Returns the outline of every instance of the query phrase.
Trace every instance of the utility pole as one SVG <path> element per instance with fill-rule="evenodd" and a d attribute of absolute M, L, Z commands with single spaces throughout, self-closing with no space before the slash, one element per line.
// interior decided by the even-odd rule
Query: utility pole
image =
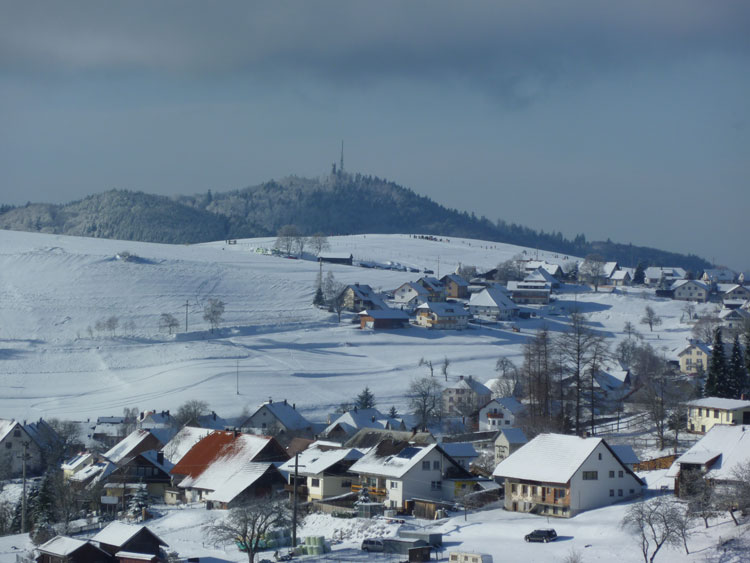
<path fill-rule="evenodd" d="M 26 533 L 26 519 L 27 505 L 26 482 L 26 465 L 28 453 L 27 452 L 29 444 L 29 441 L 26 440 L 22 442 L 23 449 L 23 453 L 21 457 L 22 461 L 22 504 L 21 527 L 21 533 Z"/>
<path fill-rule="evenodd" d="M 239 359 L 237 359 L 236 378 L 236 394 L 238 395 L 240 394 L 239 389 Z"/>
<path fill-rule="evenodd" d="M 440 258 L 438 255 L 437 260 L 437 279 L 440 279 Z"/>
<path fill-rule="evenodd" d="M 189 331 L 188 330 L 188 310 L 189 302 L 187 299 L 185 305 L 186 312 L 185 310 L 185 332 Z"/>
<path fill-rule="evenodd" d="M 299 455 L 297 452 L 295 455 L 294 477 L 293 490 L 293 511 L 292 534 L 292 549 L 295 549 L 297 545 L 297 511 L 298 471 L 298 461 Z"/>

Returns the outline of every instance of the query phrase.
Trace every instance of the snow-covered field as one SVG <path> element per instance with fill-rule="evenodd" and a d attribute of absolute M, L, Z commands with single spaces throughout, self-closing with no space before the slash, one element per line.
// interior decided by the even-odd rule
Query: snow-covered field
<path fill-rule="evenodd" d="M 422 357 L 439 364 L 448 357 L 451 375 L 471 374 L 483 381 L 491 378 L 499 355 L 519 361 L 523 340 L 542 324 L 559 331 L 566 317 L 552 316 L 518 322 L 521 334 L 491 327 L 442 333 L 415 328 L 389 332 L 362 331 L 348 321 L 337 324 L 335 316 L 311 306 L 318 263 L 255 254 L 255 247 L 272 247 L 273 239 L 240 240 L 235 246 L 218 243 L 178 246 L 0 231 L 0 355 L 3 375 L 0 384 L 0 415 L 30 420 L 41 416 L 77 419 L 122 413 L 123 408 L 171 409 L 194 397 L 206 400 L 221 416 L 234 416 L 270 397 L 292 401 L 307 415 L 321 418 L 334 407 L 369 385 L 382 408 L 405 406 L 403 395 L 411 379 L 428 373 L 417 365 Z M 461 239 L 439 242 L 398 235 L 363 235 L 331 238 L 331 252 L 352 252 L 357 259 L 400 263 L 447 273 L 460 263 L 489 268 L 521 252 L 521 247 Z M 680 321 L 682 304 L 631 291 L 627 294 L 579 292 L 560 295 L 556 308 L 576 306 L 590 314 L 592 325 L 621 339 L 625 320 L 638 324 L 646 304 L 650 304 L 665 321 L 656 332 L 643 334 L 666 354 L 684 343 L 690 327 Z M 325 264 L 341 283 L 361 282 L 390 290 L 420 274 Z M 202 317 L 203 306 L 211 296 L 225 301 L 227 307 L 221 330 L 212 335 Z M 171 313 L 182 323 L 176 337 L 158 330 L 161 313 Z M 114 334 L 95 330 L 97 321 L 116 316 L 120 324 Z M 139 256 L 139 262 L 116 259 L 123 250 Z M 538 257 L 561 262 L 564 257 L 540 252 Z M 184 332 L 185 302 L 188 310 L 188 332 Z M 238 371 L 240 394 L 235 391 Z"/>
<path fill-rule="evenodd" d="M 418 365 L 421 357 L 439 364 L 450 359 L 449 375 L 470 374 L 483 381 L 493 378 L 496 359 L 505 355 L 520 364 L 521 344 L 543 324 L 553 331 L 563 330 L 566 317 L 546 308 L 537 309 L 541 318 L 516 321 L 520 334 L 494 326 L 444 333 L 415 328 L 396 331 L 365 331 L 311 305 L 319 264 L 258 254 L 253 249 L 273 246 L 273 239 L 176 246 L 0 231 L 0 417 L 32 420 L 41 416 L 75 419 L 121 414 L 124 407 L 173 410 L 188 399 L 203 399 L 222 416 L 231 418 L 271 397 L 295 402 L 301 411 L 316 421 L 369 385 L 380 407 L 405 409 L 404 393 L 412 379 L 429 373 Z M 550 523 L 562 538 L 553 544 L 525 544 L 521 538 L 532 529 L 548 525 L 541 517 L 492 509 L 438 523 L 449 548 L 491 553 L 497 561 L 562 561 L 572 549 L 581 552 L 584 561 L 641 561 L 634 539 L 619 527 L 627 505 L 617 505 Z M 683 303 L 654 298 L 651 292 L 631 289 L 614 293 L 580 290 L 559 294 L 553 308 L 558 312 L 576 307 L 590 314 L 592 326 L 613 336 L 612 347 L 624 337 L 623 326 L 628 320 L 641 329 L 646 340 L 669 357 L 690 335 L 690 326 L 681 320 Z M 458 239 L 439 242 L 398 235 L 332 237 L 331 252 L 352 252 L 356 260 L 392 261 L 445 274 L 462 263 L 487 269 L 525 250 L 511 245 Z M 199 509 L 166 509 L 152 525 L 177 551 L 213 562 L 245 560 L 235 549 L 203 545 L 202 525 L 218 514 Z M 300 533 L 346 538 L 341 547 L 357 547 L 362 538 L 396 533 L 393 526 L 315 516 Z M 665 551 L 659 561 L 739 561 L 707 547 L 739 532 L 727 518 L 719 518 L 707 532 L 699 528 L 692 542 L 697 553 L 688 557 L 678 550 Z M 391 289 L 421 274 L 343 266 L 324 265 L 343 283 L 362 282 L 379 289 Z M 222 329 L 211 335 L 202 316 L 203 304 L 212 296 L 227 303 Z M 0 537 L 0 561 L 11 561 L 28 540 L 20 536 Z M 182 322 L 178 334 L 171 336 L 158 329 L 160 314 L 171 313 Z M 652 333 L 639 323 L 646 305 L 652 306 L 664 322 Z M 97 322 L 115 315 L 119 322 L 115 334 L 95 329 Z M 126 262 L 115 257 L 126 250 L 140 259 Z M 565 257 L 539 252 L 539 258 L 560 262 Z M 186 301 L 189 331 L 184 328 Z M 699 305 L 699 314 L 713 305 Z"/>

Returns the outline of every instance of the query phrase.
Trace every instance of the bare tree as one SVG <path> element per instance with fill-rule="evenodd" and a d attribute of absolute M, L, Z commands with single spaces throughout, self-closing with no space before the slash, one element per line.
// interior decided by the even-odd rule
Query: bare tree
<path fill-rule="evenodd" d="M 750 461 L 746 461 L 734 469 L 732 476 L 733 481 L 729 486 L 732 496 L 735 500 L 737 509 L 746 514 L 750 512 Z"/>
<path fill-rule="evenodd" d="M 700 318 L 693 327 L 692 332 L 693 337 L 706 343 L 711 343 L 713 339 L 716 330 L 721 324 L 719 317 L 713 314 L 709 314 Z"/>
<path fill-rule="evenodd" d="M 571 375 L 575 401 L 574 424 L 575 432 L 580 435 L 583 429 L 581 419 L 584 376 L 589 362 L 589 348 L 592 342 L 598 338 L 587 326 L 585 315 L 575 311 L 570 316 L 570 323 L 566 331 L 561 333 L 556 340 L 556 345 L 561 364 L 564 370 Z"/>
<path fill-rule="evenodd" d="M 309 239 L 303 235 L 300 234 L 294 238 L 294 247 L 298 256 L 302 256 L 305 248 L 309 241 Z"/>
<path fill-rule="evenodd" d="M 209 404 L 205 401 L 193 399 L 186 402 L 180 406 L 176 412 L 171 418 L 172 422 L 176 427 L 180 428 L 189 423 L 198 421 L 199 417 L 209 413 Z"/>
<path fill-rule="evenodd" d="M 175 316 L 169 313 L 162 313 L 160 317 L 159 325 L 160 329 L 168 329 L 170 336 L 179 326 L 179 322 Z"/>
<path fill-rule="evenodd" d="M 683 307 L 683 311 L 687 316 L 687 320 L 690 321 L 692 320 L 695 314 L 696 309 L 695 304 L 691 301 L 686 301 L 684 306 Z"/>
<path fill-rule="evenodd" d="M 600 284 L 604 274 L 605 259 L 601 256 L 597 254 L 590 254 L 585 257 L 584 263 L 580 266 L 579 275 L 589 282 L 593 284 L 596 292 L 598 292 L 598 288 Z"/>
<path fill-rule="evenodd" d="M 434 421 L 439 420 L 442 416 L 442 387 L 433 377 L 425 377 L 412 381 L 407 392 L 408 403 L 417 420 L 419 428 L 425 428 Z"/>
<path fill-rule="evenodd" d="M 448 370 L 451 362 L 450 361 L 447 357 L 444 357 L 444 361 L 441 367 L 441 371 L 443 375 L 446 382 L 448 381 Z"/>
<path fill-rule="evenodd" d="M 496 269 L 495 280 L 504 282 L 511 281 L 519 281 L 523 279 L 525 275 L 524 270 L 525 261 L 522 255 L 516 255 L 511 259 L 497 265 Z"/>
<path fill-rule="evenodd" d="M 627 335 L 629 341 L 635 338 L 641 338 L 641 335 L 637 331 L 634 325 L 630 321 L 626 321 L 623 328 L 623 332 Z"/>
<path fill-rule="evenodd" d="M 211 328 L 211 332 L 218 328 L 223 316 L 225 309 L 225 305 L 223 301 L 213 298 L 209 298 L 207 303 L 204 308 L 203 319 L 210 323 Z"/>
<path fill-rule="evenodd" d="M 332 272 L 329 271 L 323 283 L 323 295 L 330 311 L 337 313 L 338 322 L 341 322 L 341 314 L 345 307 L 344 297 L 343 293 L 346 286 L 336 280 Z"/>
<path fill-rule="evenodd" d="M 224 518 L 216 518 L 211 523 L 206 525 L 204 529 L 208 538 L 215 542 L 226 542 L 233 543 L 237 542 L 243 546 L 247 554 L 249 563 L 254 563 L 256 554 L 262 551 L 260 540 L 270 531 L 291 525 L 292 519 L 291 509 L 287 500 L 279 498 L 258 498 L 231 509 Z"/>
<path fill-rule="evenodd" d="M 423 357 L 421 357 L 418 366 L 427 366 L 430 372 L 430 376 L 434 378 L 434 368 L 433 363 L 431 360 L 427 360 Z"/>
<path fill-rule="evenodd" d="M 326 250 L 330 247 L 329 242 L 325 234 L 318 232 L 309 237 L 309 243 L 316 256 L 320 255 L 322 251 Z"/>
<path fill-rule="evenodd" d="M 297 240 L 301 235 L 298 228 L 294 225 L 284 225 L 279 229 L 274 246 L 286 254 L 290 256 L 298 243 Z"/>
<path fill-rule="evenodd" d="M 652 563 L 660 550 L 666 545 L 679 545 L 683 538 L 680 527 L 681 514 L 676 502 L 665 497 L 657 497 L 651 500 L 632 504 L 622 521 L 622 525 L 634 532 L 638 540 L 643 558 L 645 563 Z"/>
<path fill-rule="evenodd" d="M 662 319 L 655 312 L 652 307 L 647 305 L 645 308 L 644 315 L 641 320 L 641 324 L 644 324 L 649 326 L 651 332 L 653 332 L 654 326 L 658 326 L 662 324 Z"/>
<path fill-rule="evenodd" d="M 520 396 L 522 393 L 518 369 L 511 360 L 503 356 L 498 359 L 496 363 L 495 369 L 500 376 L 493 382 L 491 390 L 495 396 L 499 397 Z"/>

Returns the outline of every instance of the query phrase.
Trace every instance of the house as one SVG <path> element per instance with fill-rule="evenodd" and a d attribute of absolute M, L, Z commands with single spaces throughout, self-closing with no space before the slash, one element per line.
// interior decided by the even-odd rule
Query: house
<path fill-rule="evenodd" d="M 640 459 L 630 445 L 622 444 L 624 445 L 610 445 L 610 447 L 615 453 L 621 462 L 633 470 L 636 465 L 640 463 Z"/>
<path fill-rule="evenodd" d="M 308 501 L 319 500 L 351 493 L 352 489 L 352 483 L 357 480 L 357 475 L 350 471 L 351 466 L 364 455 L 362 451 L 354 448 L 332 448 L 316 444 L 298 454 L 298 460 L 291 459 L 280 466 L 280 470 L 289 475 L 287 490 L 293 491 L 295 468 L 296 463 L 298 477 L 297 481 L 298 491 Z"/>
<path fill-rule="evenodd" d="M 324 253 L 319 255 L 318 262 L 336 264 L 353 265 L 353 255 L 350 253 Z"/>
<path fill-rule="evenodd" d="M 705 302 L 708 300 L 710 289 L 705 283 L 695 280 L 678 280 L 671 284 L 670 289 L 675 300 Z"/>
<path fill-rule="evenodd" d="M 104 487 L 106 496 L 118 499 L 117 504 L 126 505 L 129 499 L 145 486 L 149 497 L 163 498 L 167 489 L 171 482 L 170 471 L 175 465 L 164 459 L 163 453 L 152 450 L 148 450 L 124 458 L 117 462 L 116 467 L 107 477 Z"/>
<path fill-rule="evenodd" d="M 528 282 L 532 282 L 543 283 L 549 284 L 550 287 L 555 289 L 560 287 L 560 283 L 558 279 L 543 268 L 539 268 L 529 273 L 525 276 L 524 281 Z"/>
<path fill-rule="evenodd" d="M 705 269 L 701 277 L 702 281 L 709 285 L 714 285 L 722 283 L 730 283 L 734 282 L 736 275 L 734 271 L 726 268 L 716 268 L 712 269 Z"/>
<path fill-rule="evenodd" d="M 718 317 L 724 334 L 734 334 L 744 329 L 744 328 L 750 321 L 750 312 L 742 309 L 725 309 L 720 310 Z"/>
<path fill-rule="evenodd" d="M 621 400 L 632 390 L 632 381 L 630 371 L 618 362 L 606 362 L 594 372 L 594 378 L 595 386 L 599 388 L 603 393 L 606 399 L 615 400 Z"/>
<path fill-rule="evenodd" d="M 467 327 L 469 315 L 467 311 L 461 306 L 455 303 L 433 302 L 428 302 L 420 305 L 416 308 L 416 320 L 418 325 L 433 329 L 450 329 L 461 330 Z"/>
<path fill-rule="evenodd" d="M 732 301 L 741 301 L 743 302 L 750 299 L 750 288 L 743 285 L 735 284 L 718 284 L 717 290 L 723 302 Z"/>
<path fill-rule="evenodd" d="M 493 563 L 493 558 L 491 555 L 472 552 L 449 552 L 449 563 Z"/>
<path fill-rule="evenodd" d="M 433 276 L 425 276 L 418 279 L 416 283 L 428 291 L 429 296 L 428 301 L 444 301 L 446 296 L 446 290 L 442 282 Z"/>
<path fill-rule="evenodd" d="M 443 412 L 448 415 L 452 415 L 467 416 L 477 412 L 490 402 L 492 398 L 492 391 L 471 376 L 464 377 L 462 374 L 457 381 L 449 386 L 445 387 L 442 392 Z"/>
<path fill-rule="evenodd" d="M 443 285 L 445 297 L 460 299 L 468 297 L 469 291 L 469 283 L 461 276 L 457 274 L 448 274 L 440 278 L 439 282 Z"/>
<path fill-rule="evenodd" d="M 670 285 L 675 281 L 685 279 L 687 276 L 687 272 L 683 268 L 675 267 L 649 267 L 644 270 L 644 279 L 646 284 L 650 286 L 658 286 L 663 284 Z"/>
<path fill-rule="evenodd" d="M 522 429 L 510 427 L 504 428 L 498 433 L 494 443 L 495 461 L 496 466 L 504 459 L 513 454 L 522 446 L 529 441 Z"/>
<path fill-rule="evenodd" d="M 495 318 L 499 320 L 508 320 L 518 315 L 519 308 L 505 293 L 501 288 L 495 286 L 484 289 L 477 293 L 471 294 L 468 306 L 468 309 L 471 314 L 485 316 Z"/>
<path fill-rule="evenodd" d="M 345 441 L 352 436 L 359 430 L 363 428 L 376 428 L 381 429 L 405 431 L 406 427 L 403 420 L 389 417 L 383 414 L 375 408 L 359 409 L 355 407 L 347 412 L 342 414 L 330 423 L 321 434 L 324 437 L 332 440 Z"/>
<path fill-rule="evenodd" d="M 388 309 L 383 301 L 370 286 L 365 284 L 356 283 L 345 286 L 339 295 L 339 299 L 342 304 L 344 309 L 357 313 L 364 310 L 379 310 Z"/>
<path fill-rule="evenodd" d="M 501 398 L 494 398 L 479 410 L 479 431 L 497 430 L 507 427 L 514 427 L 516 424 L 516 417 L 525 410 L 525 406 L 513 397 L 505 397 Z"/>
<path fill-rule="evenodd" d="M 119 557 L 118 553 L 125 552 L 149 555 L 159 555 L 162 547 L 169 546 L 146 526 L 130 524 L 118 521 L 114 521 L 108 525 L 89 540 L 98 544 L 99 548 L 112 556 Z"/>
<path fill-rule="evenodd" d="M 447 443 L 464 442 L 469 443 L 478 450 L 490 449 L 494 447 L 494 442 L 498 434 L 498 431 L 480 431 L 475 432 L 468 432 L 446 436 L 442 436 L 442 443 Z"/>
<path fill-rule="evenodd" d="M 609 279 L 610 279 L 610 283 L 614 286 L 622 287 L 623 286 L 630 286 L 632 283 L 632 278 L 633 274 L 629 268 L 623 268 L 613 272 Z"/>
<path fill-rule="evenodd" d="M 409 316 L 404 311 L 387 307 L 381 310 L 372 310 L 370 309 L 359 312 L 360 329 L 371 329 L 376 330 L 406 328 L 409 324 Z"/>
<path fill-rule="evenodd" d="M 40 418 L 38 421 L 32 422 L 24 425 L 24 429 L 29 436 L 37 445 L 42 453 L 43 462 L 46 466 L 50 460 L 56 461 L 63 452 L 63 441 L 54 428 L 47 423 L 44 419 Z"/>
<path fill-rule="evenodd" d="M 127 435 L 129 425 L 125 418 L 120 416 L 99 417 L 92 431 L 91 438 L 105 447 L 109 448 L 113 446 Z"/>
<path fill-rule="evenodd" d="M 430 292 L 422 286 L 414 282 L 406 282 L 393 291 L 393 299 L 395 303 L 409 308 L 413 308 L 420 304 L 424 303 L 430 300 Z"/>
<path fill-rule="evenodd" d="M 64 480 L 68 480 L 75 473 L 84 468 L 92 465 L 98 461 L 98 457 L 96 454 L 88 452 L 80 452 L 60 465 L 63 472 L 63 476 Z"/>
<path fill-rule="evenodd" d="M 469 442 L 441 442 L 440 445 L 444 452 L 452 458 L 460 466 L 468 470 L 471 468 L 471 464 L 480 456 L 473 444 Z"/>
<path fill-rule="evenodd" d="M 370 498 L 393 509 L 406 509 L 414 498 L 436 500 L 452 500 L 461 484 L 475 481 L 470 473 L 447 455 L 438 444 L 419 446 L 408 443 L 385 440 L 378 444 L 351 466 L 350 471 L 357 474 L 359 482 L 351 487 L 355 492 L 367 487 Z M 443 481 L 450 481 L 450 487 L 443 488 Z"/>
<path fill-rule="evenodd" d="M 687 422 L 687 429 L 692 432 L 699 433 L 706 433 L 715 425 L 750 425 L 750 401 L 711 397 L 707 397 L 687 402 L 688 411 Z"/>
<path fill-rule="evenodd" d="M 271 398 L 265 402 L 249 417 L 240 425 L 241 428 L 254 429 L 259 429 L 266 434 L 283 434 L 306 435 L 312 434 L 312 424 L 302 416 L 296 409 L 296 405 L 288 403 L 286 399 L 274 402 Z"/>
<path fill-rule="evenodd" d="M 709 360 L 711 356 L 711 347 L 707 344 L 699 340 L 690 339 L 688 345 L 679 351 L 677 355 L 679 360 L 680 372 L 684 374 L 691 375 L 703 373 L 707 369 Z"/>
<path fill-rule="evenodd" d="M 163 444 L 150 430 L 136 429 L 104 453 L 103 457 L 116 465 L 120 464 L 123 460 L 130 459 L 140 453 L 151 450 L 160 450 Z"/>
<path fill-rule="evenodd" d="M 583 511 L 608 505 L 640 495 L 644 484 L 618 457 L 603 438 L 586 438 L 557 434 L 540 434 L 501 462 L 492 473 L 495 478 L 504 480 L 506 511 L 530 512 L 548 516 L 571 517 Z"/>
<path fill-rule="evenodd" d="M 230 508 L 246 499 L 268 495 L 284 486 L 285 481 L 272 462 L 284 462 L 289 458 L 283 447 L 273 437 L 239 433 L 235 431 L 214 431 L 194 445 L 172 469 L 170 473 L 178 483 L 176 488 L 168 489 L 165 495 L 166 503 L 178 503 L 184 499 L 188 502 L 204 502 L 213 507 Z"/>
<path fill-rule="evenodd" d="M 527 281 L 508 281 L 506 286 L 512 300 L 518 304 L 548 304 L 550 300 L 550 296 L 551 290 L 549 284 L 545 282 Z"/>
<path fill-rule="evenodd" d="M 669 473 L 675 477 L 675 493 L 678 497 L 686 495 L 685 482 L 692 471 L 699 471 L 703 478 L 711 485 L 715 487 L 722 487 L 736 482 L 738 478 L 737 472 L 750 464 L 750 426 L 741 425 L 733 426 L 716 425 L 684 454 L 677 458 Z"/>
<path fill-rule="evenodd" d="M 65 536 L 58 535 L 48 541 L 37 547 L 38 555 L 35 560 L 38 563 L 114 563 L 114 558 L 108 553 L 91 542 Z"/>
<path fill-rule="evenodd" d="M 420 445 L 428 445 L 438 442 L 431 433 L 427 432 L 405 431 L 371 428 L 362 428 L 357 433 L 344 443 L 344 447 L 353 447 L 362 450 L 366 448 L 370 448 L 385 440 L 400 441 L 407 441 L 413 444 Z"/>
<path fill-rule="evenodd" d="M 44 467 L 44 452 L 32 438 L 22 424 L 13 419 L 0 419 L 0 466 L 7 471 L 11 477 L 20 476 L 23 470 L 23 455 L 26 454 L 26 471 L 32 475 L 41 472 Z"/>

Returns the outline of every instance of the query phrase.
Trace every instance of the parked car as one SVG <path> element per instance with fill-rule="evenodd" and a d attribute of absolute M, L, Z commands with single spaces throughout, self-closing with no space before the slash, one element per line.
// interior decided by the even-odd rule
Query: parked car
<path fill-rule="evenodd" d="M 361 550 L 368 552 L 384 552 L 384 543 L 382 539 L 378 538 L 374 538 L 372 539 L 364 539 L 361 545 Z"/>
<path fill-rule="evenodd" d="M 550 541 L 554 541 L 557 537 L 556 531 L 553 529 L 539 529 L 533 531 L 524 538 L 526 542 L 542 542 L 546 543 Z"/>

